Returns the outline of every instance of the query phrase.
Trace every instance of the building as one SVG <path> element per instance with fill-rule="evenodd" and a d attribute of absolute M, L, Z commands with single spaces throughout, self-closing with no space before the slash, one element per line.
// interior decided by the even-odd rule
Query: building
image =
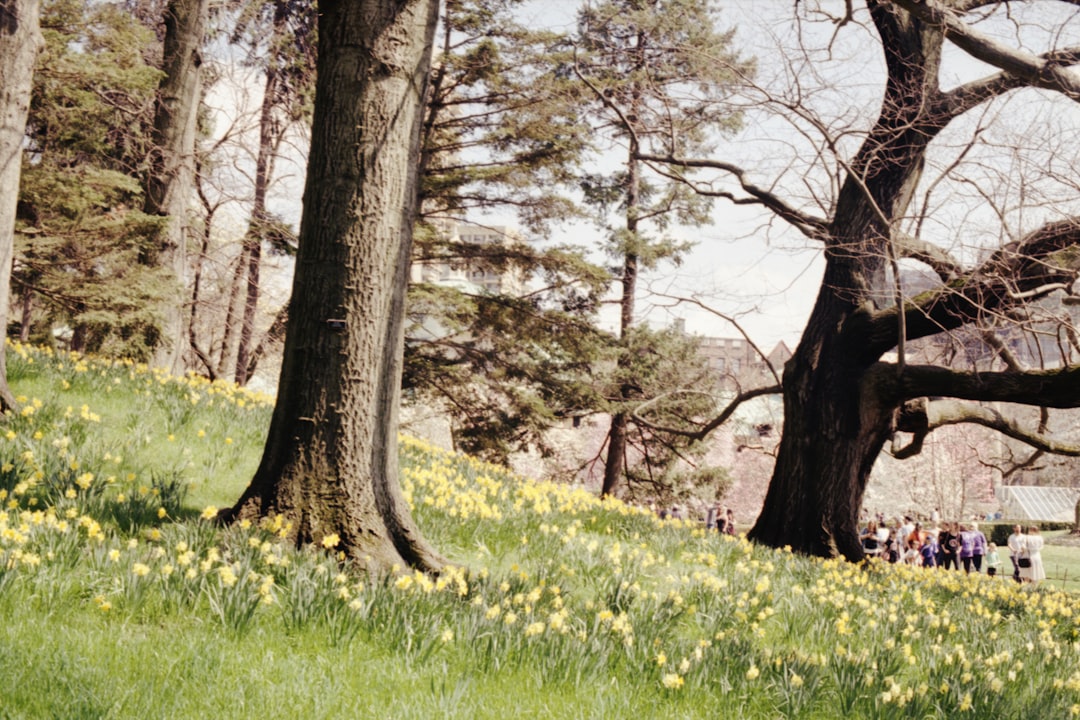
<path fill-rule="evenodd" d="M 1073 522 L 1076 516 L 1077 503 L 1080 502 L 1080 488 L 1019 486 L 1004 486 L 1002 490 L 1001 505 L 1004 519 L 1011 521 L 1022 521 Z"/>
<path fill-rule="evenodd" d="M 763 348 L 754 345 L 748 339 L 741 337 L 700 337 L 700 346 L 699 353 L 709 367 L 724 379 L 724 386 L 728 389 L 759 387 L 763 385 L 775 384 L 782 374 L 784 365 L 792 356 L 792 352 L 783 340 L 779 342 L 763 357 Z M 676 320 L 676 328 L 685 333 L 683 320 Z"/>
<path fill-rule="evenodd" d="M 497 270 L 490 264 L 468 259 L 475 252 L 464 252 L 458 257 L 445 257 L 413 261 L 410 272 L 410 282 L 416 283 L 420 282 L 454 287 L 467 293 L 518 296 L 524 293 L 526 279 L 521 271 L 516 268 Z M 509 247 L 514 244 L 522 242 L 522 238 L 512 229 L 501 226 L 483 226 L 462 222 L 445 222 L 438 229 L 447 235 L 450 243 L 473 247 L 494 246 Z"/>

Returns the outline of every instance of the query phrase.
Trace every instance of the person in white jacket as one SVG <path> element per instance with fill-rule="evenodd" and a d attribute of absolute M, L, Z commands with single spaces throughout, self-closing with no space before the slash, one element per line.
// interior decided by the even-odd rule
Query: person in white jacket
<path fill-rule="evenodd" d="M 1020 577 L 1024 582 L 1037 583 L 1046 578 L 1043 562 L 1041 556 L 1041 550 L 1045 544 L 1037 526 L 1031 526 L 1024 537 L 1021 557 L 1027 557 L 1030 561 L 1028 567 L 1020 567 Z"/>
<path fill-rule="evenodd" d="M 1009 556 L 1013 569 L 1013 579 L 1017 582 L 1021 582 L 1020 569 L 1018 561 L 1022 551 L 1022 545 L 1024 537 L 1021 526 L 1018 524 L 1013 527 L 1013 532 L 1009 536 L 1007 540 L 1007 545 Z"/>

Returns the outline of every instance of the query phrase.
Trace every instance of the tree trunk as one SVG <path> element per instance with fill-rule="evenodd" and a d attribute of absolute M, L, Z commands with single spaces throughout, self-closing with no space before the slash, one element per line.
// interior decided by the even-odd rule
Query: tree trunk
<path fill-rule="evenodd" d="M 247 375 L 249 379 L 254 375 L 260 362 L 265 354 L 266 349 L 283 340 L 288 320 L 288 303 L 279 309 L 270 326 L 250 354 L 247 369 Z"/>
<path fill-rule="evenodd" d="M 773 475 L 761 513 L 749 537 L 774 547 L 790 546 L 798 552 L 827 557 L 841 555 L 855 561 L 863 556 L 857 535 L 857 523 L 863 495 L 873 464 L 889 434 L 894 406 L 887 401 L 892 394 L 868 373 L 869 363 L 858 353 L 860 339 L 837 333 L 831 319 L 852 315 L 834 307 L 835 299 L 819 297 L 817 307 L 797 351 L 784 370 L 784 430 Z M 831 295 L 832 291 L 826 283 L 821 295 Z"/>
<path fill-rule="evenodd" d="M 233 376 L 236 383 L 241 386 L 246 385 L 249 379 L 248 366 L 249 348 L 253 340 L 255 320 L 260 292 L 261 246 L 261 236 L 250 231 L 245 239 L 246 277 L 243 311 L 240 321 L 240 329 L 236 360 Z"/>
<path fill-rule="evenodd" d="M 634 321 L 639 258 L 636 250 L 641 187 L 640 164 L 636 158 L 640 149 L 636 136 L 631 133 L 627 164 L 626 225 L 628 240 L 633 245 L 625 251 L 620 304 L 620 334 L 621 352 L 618 362 L 619 369 L 623 370 L 630 365 L 629 358 L 628 336 Z M 627 430 L 629 422 L 629 413 L 621 408 L 613 414 L 608 435 L 608 450 L 605 460 L 601 497 L 613 494 L 624 473 L 626 462 Z M 630 400 L 632 388 L 624 381 L 619 388 L 620 400 L 624 403 Z M 636 104 L 631 104 L 632 112 L 637 112 Z"/>
<path fill-rule="evenodd" d="M 900 336 L 886 342 L 870 342 L 867 315 L 889 299 L 886 272 L 891 252 L 892 222 L 905 214 L 921 173 L 927 145 L 946 122 L 928 113 L 936 94 L 942 39 L 940 29 L 928 27 L 887 3 L 869 2 L 871 14 L 881 36 L 889 75 L 880 116 L 852 163 L 839 195 L 826 246 L 826 271 L 809 323 L 783 376 L 784 428 L 774 471 L 761 514 L 748 536 L 753 540 L 814 555 L 862 559 L 863 552 L 857 538 L 858 517 L 871 469 L 892 427 L 894 412 L 902 401 L 890 377 L 873 371 L 883 352 L 899 344 Z"/>
<path fill-rule="evenodd" d="M 178 281 L 173 298 L 162 307 L 164 336 L 155 355 L 155 363 L 177 374 L 182 372 L 186 334 L 184 330 L 185 315 L 182 300 L 186 285 L 186 241 L 188 230 L 188 206 L 192 195 L 197 112 L 201 93 L 201 48 L 208 17 L 209 0 L 169 0 L 164 13 L 165 32 L 162 67 L 164 75 L 159 85 L 154 124 L 155 149 L 146 182 L 144 212 L 169 218 L 153 255 L 143 259 L 147 262 L 170 268 Z"/>
<path fill-rule="evenodd" d="M 231 363 L 235 368 L 233 349 L 238 331 L 238 323 L 237 316 L 241 290 L 245 275 L 245 271 L 248 266 L 246 250 L 242 249 L 233 271 L 226 302 L 226 313 L 223 325 L 223 334 L 217 367 L 217 376 L 227 377 Z"/>
<path fill-rule="evenodd" d="M 13 260 L 15 217 L 20 185 L 22 151 L 30 100 L 34 65 L 38 52 L 45 45 L 39 29 L 40 0 L 0 0 L 0 327 L 5 338 L 10 310 L 11 273 Z M 8 385 L 6 374 L 6 353 L 0 347 L 0 411 L 15 407 L 15 398 Z"/>
<path fill-rule="evenodd" d="M 260 276 L 262 241 L 268 219 L 266 201 L 277 144 L 283 129 L 274 116 L 280 78 L 279 71 L 271 64 L 267 69 L 260 115 L 260 139 L 255 171 L 253 203 L 250 222 L 244 241 L 243 259 L 246 259 L 246 289 L 234 373 L 235 383 L 245 385 L 249 379 L 249 355 L 254 336 L 256 314 L 260 292 Z M 273 37 L 281 35 L 287 11 L 285 3 L 277 3 L 275 12 Z"/>
<path fill-rule="evenodd" d="M 19 342 L 26 343 L 29 341 L 32 324 L 33 303 L 34 295 L 32 290 L 28 287 L 24 287 L 20 293 L 21 307 L 21 318 L 19 336 Z"/>
<path fill-rule="evenodd" d="M 316 99 L 303 214 L 278 397 L 262 460 L 250 485 L 226 519 L 284 514 L 298 543 L 320 542 L 336 533 L 347 556 L 373 569 L 404 563 L 427 570 L 437 570 L 444 562 L 421 537 L 399 490 L 397 456 L 398 409 L 404 342 L 404 307 L 416 201 L 419 126 L 438 6 L 437 0 L 324 0 L 320 6 Z"/>
<path fill-rule="evenodd" d="M 192 285 L 190 297 L 190 309 L 187 321 L 188 341 L 189 348 L 203 368 L 205 375 L 212 381 L 217 379 L 217 370 L 208 351 L 203 349 L 198 342 L 197 331 L 198 326 L 197 322 L 199 306 L 202 300 L 201 295 L 203 268 L 208 255 L 216 208 L 207 198 L 199 181 L 201 169 L 197 162 L 195 179 L 197 193 L 204 210 L 204 217 L 199 251 L 195 258 L 192 274 Z"/>

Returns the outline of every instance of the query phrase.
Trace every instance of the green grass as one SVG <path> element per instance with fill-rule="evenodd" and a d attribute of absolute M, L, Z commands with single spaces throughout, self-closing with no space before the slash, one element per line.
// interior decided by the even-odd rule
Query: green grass
<path fill-rule="evenodd" d="M 1068 531 L 1046 532 L 1046 538 L 1049 544 L 1044 547 L 1042 554 L 1045 570 L 1047 574 L 1046 585 L 1059 589 L 1080 592 L 1080 547 L 1073 545 L 1066 546 L 1053 544 L 1055 538 L 1068 535 Z"/>
<path fill-rule="evenodd" d="M 1062 718 L 1080 715 L 1080 595 L 1055 589 L 1075 587 L 1077 549 L 1048 545 L 1044 560 L 1053 580 L 1034 590 L 1005 579 L 873 564 L 864 567 L 802 558 L 649 516 L 572 488 L 522 480 L 497 468 L 404 439 L 401 450 L 403 489 L 425 534 L 455 565 L 437 579 L 403 572 L 383 578 L 354 575 L 320 548 L 292 549 L 274 523 L 220 530 L 199 516 L 206 505 L 225 506 L 238 496 L 257 464 L 271 407 L 265 399 L 199 380 L 162 378 L 140 367 L 86 360 L 16 346 L 9 356 L 12 384 L 28 409 L 7 418 L 0 442 L 0 616 L 0 718 L 509 718 L 837 718 Z"/>

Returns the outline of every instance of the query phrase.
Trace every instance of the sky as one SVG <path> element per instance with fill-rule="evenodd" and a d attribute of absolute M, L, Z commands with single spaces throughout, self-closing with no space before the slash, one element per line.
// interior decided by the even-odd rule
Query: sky
<path fill-rule="evenodd" d="M 719 201 L 715 204 L 712 225 L 676 229 L 672 234 L 695 245 L 678 266 L 667 264 L 642 276 L 639 288 L 643 291 L 637 304 L 639 320 L 660 327 L 682 319 L 688 332 L 712 337 L 737 337 L 741 331 L 721 316 L 736 318 L 740 328 L 768 352 L 780 340 L 794 349 L 809 314 L 824 267 L 819 249 L 808 246 L 800 234 L 786 231 L 760 209 Z M 736 45 L 748 56 L 766 58 L 775 53 L 776 36 L 788 27 L 793 0 L 725 0 L 719 4 L 721 28 L 736 27 Z M 758 139 L 789 130 L 761 125 L 723 143 L 715 159 L 741 162 L 750 168 L 761 164 L 766 152 L 760 144 L 748 144 L 747 139 L 756 135 Z M 521 14 L 541 26 L 571 30 L 579 3 L 575 0 L 536 0 L 526 5 Z M 592 234 L 597 245 L 602 241 L 598 231 L 587 222 L 561 228 L 554 239 L 579 241 Z M 613 304 L 602 315 L 602 324 L 612 330 L 618 325 L 618 310 Z"/>
<path fill-rule="evenodd" d="M 878 39 L 858 2 L 854 22 L 839 23 L 846 3 L 834 0 L 720 0 L 720 27 L 735 27 L 734 45 L 743 55 L 756 58 L 759 70 L 754 82 L 765 92 L 788 93 L 797 80 L 800 104 L 812 110 L 835 141 L 835 154 L 821 153 L 823 133 L 805 123 L 748 105 L 744 131 L 720 142 L 712 157 L 746 168 L 752 181 L 773 191 L 792 205 L 817 217 L 826 217 L 846 160 L 857 150 L 860 134 L 877 116 L 886 75 Z M 663 267 L 641 283 L 656 294 L 638 301 L 646 322 L 662 326 L 682 317 L 689 331 L 706 336 L 733 336 L 737 330 L 716 313 L 735 317 L 743 330 L 766 351 L 781 340 L 794 349 L 816 298 L 825 266 L 820 247 L 762 210 L 718 200 L 710 226 L 684 229 L 681 237 L 697 242 L 680 267 Z M 962 152 L 967 152 L 964 171 L 975 183 L 941 181 L 927 197 L 934 214 L 921 227 L 923 236 L 969 262 L 1058 212 L 1076 212 L 1076 188 L 1070 186 L 1026 209 L 1016 199 L 1036 186 L 1020 187 L 1032 170 L 1022 164 L 1063 162 L 1064 150 L 1080 141 L 1080 105 L 1058 97 L 1034 99 L 1030 90 L 1004 98 L 957 121 L 936 140 L 921 192 Z M 978 30 L 1033 52 L 1080 45 L 1078 11 L 1061 3 L 1029 3 L 977 23 Z M 941 80 L 944 90 L 998 71 L 946 43 Z M 578 1 L 532 2 L 538 22 L 570 28 Z M 1003 150 L 1047 129 L 1055 143 L 1028 152 L 1024 161 Z M 980 145 L 965 151 L 975 123 L 986 122 Z M 801 39 L 808 52 L 801 56 L 795 51 Z M 1006 229 L 994 231 L 1001 212 Z M 688 297 L 695 302 L 675 302 L 674 296 Z M 615 314 L 608 314 L 609 327 L 617 322 Z"/>
<path fill-rule="evenodd" d="M 711 226 L 678 229 L 677 237 L 697 243 L 679 267 L 665 266 L 642 277 L 643 294 L 638 304 L 642 321 L 660 327 L 681 319 L 690 332 L 706 336 L 735 337 L 739 331 L 717 314 L 732 316 L 754 341 L 768 352 L 780 340 L 795 348 L 816 296 L 824 266 L 819 247 L 756 208 L 717 201 Z M 745 56 L 756 57 L 759 69 L 756 81 L 764 90 L 790 88 L 794 78 L 801 83 L 803 103 L 836 134 L 836 128 L 867 127 L 876 115 L 885 73 L 873 32 L 858 21 L 841 25 L 827 21 L 792 24 L 795 0 L 721 0 L 720 26 L 736 28 L 735 44 Z M 823 217 L 841 171 L 837 160 L 855 152 L 858 134 L 839 135 L 835 157 L 823 156 L 809 170 L 807 162 L 819 152 L 815 129 L 790 119 L 750 106 L 744 130 L 735 137 L 722 139 L 713 158 L 738 164 L 750 171 L 752 180 L 771 189 L 798 207 Z M 302 142 L 292 156 L 278 163 L 278 176 L 270 207 L 298 227 L 303 173 Z M 571 28 L 579 0 L 534 0 L 523 7 L 522 18 L 540 27 Z M 990 69 L 953 48 L 947 52 L 945 87 L 986 74 Z M 940 228 L 924 228 L 945 243 L 957 243 L 977 213 L 968 208 L 944 215 Z M 600 245 L 602 235 L 589 223 L 558 227 L 554 240 Z M 1062 133 L 1080 133 L 1076 104 L 1071 104 L 1039 122 L 1062 122 Z M 232 94 L 233 109 L 218 118 L 218 128 L 227 127 L 231 115 L 258 110 L 258 90 L 240 101 Z M 806 11 L 820 8 L 838 17 L 845 7 L 841 0 L 802 0 L 798 5 L 806 21 Z M 798 34 L 817 50 L 813 56 L 783 60 L 778 48 L 796 48 Z M 602 324 L 614 329 L 618 313 L 613 304 L 602 316 Z M 233 171 L 240 177 L 251 160 L 236 158 Z M 478 218 L 486 224 L 514 224 L 511 218 Z M 951 152 L 947 135 L 940 143 L 946 163 Z M 1057 37 L 1059 45 L 1080 44 L 1080 38 Z M 225 108 L 228 90 L 222 88 L 216 102 Z M 1005 26 L 1003 36 L 1038 45 L 1019 35 L 1012 38 Z M 1078 27 L 1075 21 L 1066 26 L 1072 33 Z"/>

